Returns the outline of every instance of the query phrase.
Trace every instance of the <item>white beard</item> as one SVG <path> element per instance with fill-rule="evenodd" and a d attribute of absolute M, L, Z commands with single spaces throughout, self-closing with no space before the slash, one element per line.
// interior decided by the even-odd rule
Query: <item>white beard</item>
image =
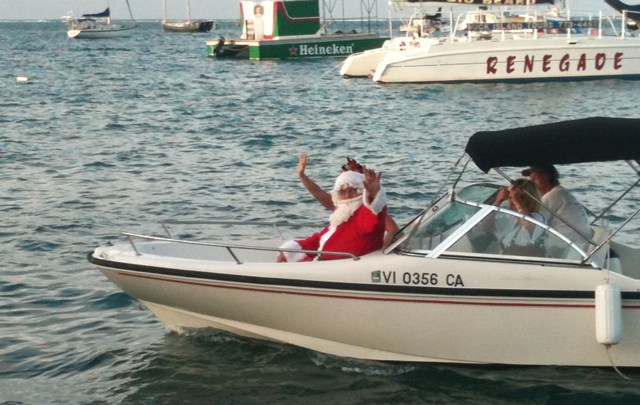
<path fill-rule="evenodd" d="M 348 220 L 363 203 L 363 197 L 359 196 L 348 200 L 342 200 L 336 205 L 336 209 L 331 215 L 329 219 L 330 224 L 330 228 L 336 229 L 340 225 Z"/>
<path fill-rule="evenodd" d="M 347 221 L 363 203 L 362 195 L 348 200 L 341 200 L 339 204 L 336 204 L 336 209 L 329 218 L 330 224 L 328 231 L 321 237 L 320 242 L 319 251 L 323 250 L 325 244 L 334 234 L 338 226 Z M 317 256 L 314 260 L 318 260 Z"/>

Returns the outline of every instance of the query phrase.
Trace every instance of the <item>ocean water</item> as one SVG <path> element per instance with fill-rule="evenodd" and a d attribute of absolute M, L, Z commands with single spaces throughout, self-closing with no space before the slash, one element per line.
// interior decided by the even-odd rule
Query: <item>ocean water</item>
<path fill-rule="evenodd" d="M 160 219 L 324 222 L 328 215 L 300 186 L 295 170 L 299 154 L 309 152 L 308 174 L 328 189 L 348 155 L 381 172 L 390 198 L 390 212 L 400 224 L 414 217 L 437 192 L 473 132 L 593 116 L 637 117 L 640 82 L 611 80 L 595 82 L 512 85 L 379 85 L 367 80 L 342 79 L 338 74 L 340 59 L 253 62 L 209 59 L 205 53 L 205 41 L 218 34 L 234 37 L 234 23 L 223 23 L 216 33 L 185 35 L 163 33 L 157 23 L 143 23 L 135 35 L 126 39 L 94 41 L 68 40 L 61 22 L 0 22 L 0 219 L 0 404 L 493 404 L 637 404 L 640 400 L 640 371 L 626 369 L 627 381 L 608 368 L 522 367 L 472 366 L 373 362 L 339 358 L 286 345 L 246 339 L 215 331 L 173 334 L 137 302 L 123 293 L 86 260 L 87 253 L 97 245 L 121 239 L 120 232 L 160 233 Z M 603 208 L 636 176 L 621 164 L 560 167 L 563 183 L 592 208 Z M 238 238 L 246 231 L 229 228 L 202 227 L 180 231 L 217 241 Z M 639 243 L 638 225 L 630 224 L 619 236 L 628 243 Z M 636 208 L 640 196 L 633 191 L 620 208 Z M 471 170 L 471 178 L 485 179 L 479 170 Z M 27 82 L 16 82 L 18 75 L 30 78 Z"/>

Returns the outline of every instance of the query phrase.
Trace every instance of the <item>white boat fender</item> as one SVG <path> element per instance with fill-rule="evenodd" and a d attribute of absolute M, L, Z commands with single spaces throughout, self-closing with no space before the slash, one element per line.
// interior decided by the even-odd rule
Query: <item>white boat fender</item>
<path fill-rule="evenodd" d="M 596 338 L 598 343 L 609 346 L 617 344 L 620 342 L 622 334 L 622 317 L 621 294 L 620 288 L 616 285 L 607 284 L 597 286 L 595 294 L 595 314 Z"/>

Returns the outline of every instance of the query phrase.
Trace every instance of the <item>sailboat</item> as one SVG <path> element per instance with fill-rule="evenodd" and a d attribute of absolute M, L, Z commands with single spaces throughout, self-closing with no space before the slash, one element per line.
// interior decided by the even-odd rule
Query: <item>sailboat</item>
<path fill-rule="evenodd" d="M 187 0 L 187 20 L 171 22 L 167 18 L 167 4 L 166 0 L 163 0 L 163 19 L 162 24 L 164 31 L 175 32 L 208 32 L 213 28 L 214 22 L 211 20 L 191 20 L 190 4 L 190 0 Z"/>
<path fill-rule="evenodd" d="M 107 7 L 103 12 L 94 14 L 84 14 L 80 17 L 67 16 L 62 18 L 68 25 L 68 30 L 67 34 L 69 38 L 84 39 L 114 38 L 121 37 L 126 37 L 131 35 L 133 29 L 138 26 L 133 17 L 128 0 L 126 0 L 132 23 L 126 24 L 116 24 L 112 22 L 110 15 L 110 7 Z"/>

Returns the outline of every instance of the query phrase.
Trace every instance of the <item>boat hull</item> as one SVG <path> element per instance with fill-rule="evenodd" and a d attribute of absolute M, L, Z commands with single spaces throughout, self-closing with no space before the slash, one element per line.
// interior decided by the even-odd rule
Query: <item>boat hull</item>
<path fill-rule="evenodd" d="M 92 29 L 70 29 L 67 34 L 69 38 L 80 39 L 92 39 L 115 38 L 128 37 L 132 35 L 133 31 L 136 27 L 135 26 L 129 27 L 99 27 Z"/>
<path fill-rule="evenodd" d="M 412 51 L 416 49 L 416 44 L 420 43 L 422 48 L 435 44 L 439 44 L 438 40 L 426 38 L 413 39 L 406 37 L 397 37 L 385 41 L 382 47 L 352 54 L 346 58 L 341 67 L 340 74 L 347 77 L 373 77 L 377 67 L 385 58 L 387 54 L 396 51 L 400 51 L 404 53 Z"/>
<path fill-rule="evenodd" d="M 124 245 L 98 249 L 88 257 L 111 280 L 129 295 L 142 301 L 171 329 L 212 327 L 250 337 L 273 340 L 335 355 L 376 360 L 539 365 L 604 366 L 640 366 L 640 295 L 637 281 L 624 276 L 595 269 L 485 262 L 450 259 L 430 259 L 377 252 L 357 260 L 277 264 L 273 252 L 254 261 L 239 256 L 241 264 L 226 261 L 212 253 L 190 255 L 191 259 L 175 257 L 174 253 L 160 254 L 164 247 L 156 245 L 152 254 L 137 255 Z M 621 343 L 608 349 L 596 341 L 595 310 L 595 289 L 608 281 L 621 287 L 623 330 Z M 140 243 L 137 250 L 151 252 Z"/>
<path fill-rule="evenodd" d="M 163 30 L 167 32 L 194 33 L 199 32 L 210 32 L 214 25 L 214 23 L 212 20 L 206 20 L 200 21 L 166 22 L 162 22 Z"/>
<path fill-rule="evenodd" d="M 403 51 L 388 51 L 381 62 L 375 68 L 374 81 L 387 83 L 408 82 L 442 83 L 459 82 L 517 82 L 602 79 L 615 78 L 640 79 L 640 40 L 636 38 L 621 39 L 617 38 L 582 38 L 570 39 L 563 37 L 557 38 L 510 40 L 502 41 L 446 42 L 428 47 Z"/>
<path fill-rule="evenodd" d="M 228 57 L 242 59 L 262 60 L 267 59 L 292 59 L 326 57 L 343 57 L 358 52 L 380 47 L 387 38 L 381 37 L 376 34 L 347 34 L 341 35 L 335 35 L 317 36 L 283 37 L 276 39 L 250 40 L 238 39 L 226 39 L 223 46 L 218 46 L 220 40 L 213 40 L 207 41 L 207 54 L 211 57 Z"/>

